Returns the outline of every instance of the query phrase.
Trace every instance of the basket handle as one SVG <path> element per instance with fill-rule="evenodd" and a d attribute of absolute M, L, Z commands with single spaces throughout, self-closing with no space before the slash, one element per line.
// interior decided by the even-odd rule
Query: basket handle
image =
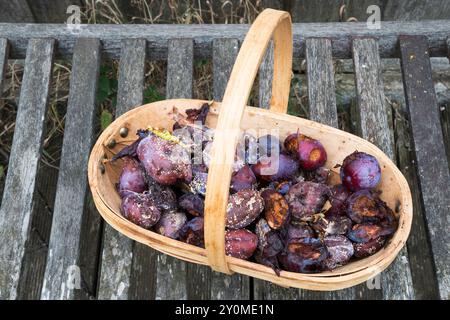
<path fill-rule="evenodd" d="M 225 255 L 225 231 L 226 211 L 235 152 L 237 141 L 240 131 L 240 124 L 255 77 L 271 38 L 273 38 L 274 46 L 274 71 L 272 85 L 272 96 L 269 108 L 273 111 L 286 113 L 287 109 L 291 76 L 292 58 L 292 40 L 291 19 L 289 13 L 266 8 L 255 20 L 245 38 L 237 57 L 228 82 L 221 107 L 211 152 L 211 162 L 209 168 L 205 201 L 204 232 L 206 252 L 209 264 L 213 270 L 225 273 L 231 274 Z"/>

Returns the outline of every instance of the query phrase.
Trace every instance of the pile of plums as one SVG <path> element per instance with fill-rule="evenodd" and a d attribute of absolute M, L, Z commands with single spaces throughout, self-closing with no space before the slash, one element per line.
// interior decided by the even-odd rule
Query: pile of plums
<path fill-rule="evenodd" d="M 356 151 L 346 157 L 340 167 L 341 185 L 328 185 L 330 170 L 325 167 L 327 154 L 321 142 L 298 132 L 288 135 L 282 144 L 276 136 L 268 135 L 257 138 L 245 133 L 238 144 L 242 152 L 236 152 L 226 216 L 225 253 L 236 258 L 252 260 L 270 267 L 278 274 L 282 270 L 305 273 L 332 270 L 352 260 L 369 256 L 380 250 L 397 228 L 398 220 L 393 212 L 380 198 L 380 192 L 375 190 L 381 178 L 380 166 L 376 158 L 366 153 Z M 121 213 L 125 218 L 142 227 L 195 246 L 204 247 L 204 201 L 213 134 L 211 129 L 204 125 L 210 106 L 205 104 L 199 109 L 189 109 L 184 116 L 178 115 L 172 132 L 151 128 L 138 131 L 138 139 L 115 155 L 114 161 L 122 157 L 123 167 L 117 189 L 122 200 Z M 200 163 L 193 161 L 194 150 L 202 155 Z"/>

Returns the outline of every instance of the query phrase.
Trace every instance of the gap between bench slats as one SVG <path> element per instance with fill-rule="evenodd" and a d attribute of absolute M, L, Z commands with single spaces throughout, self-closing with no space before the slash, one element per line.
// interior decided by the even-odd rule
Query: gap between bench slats
<path fill-rule="evenodd" d="M 359 109 L 359 118 L 360 122 L 361 136 L 365 139 L 376 145 L 388 155 L 391 159 L 395 160 L 395 155 L 393 149 L 393 135 L 388 122 L 387 109 L 381 74 L 381 64 L 379 54 L 379 48 L 377 40 L 368 38 L 366 39 L 354 39 L 352 45 L 357 97 Z M 381 294 L 383 299 L 414 299 L 414 293 L 412 282 L 407 250 L 405 246 L 391 265 L 384 271 L 380 274 L 381 286 Z M 372 298 L 376 290 L 367 290 L 362 294 Z"/>
<path fill-rule="evenodd" d="M 28 45 L 18 111 L 8 170 L 0 213 L 0 236 L 2 240 L 0 244 L 0 299 L 15 299 L 17 295 L 17 290 L 24 251 L 29 234 L 31 215 L 36 186 L 36 181 L 41 151 L 51 76 L 54 45 L 54 39 L 31 39 Z"/>
<path fill-rule="evenodd" d="M 223 96 L 233 66 L 239 50 L 239 41 L 236 39 L 218 39 L 213 41 L 213 99 L 216 101 L 222 101 Z M 210 298 L 219 300 L 224 299 L 249 299 L 250 289 L 250 278 L 247 276 L 236 274 L 229 276 L 217 272 L 211 271 L 211 286 L 210 290 L 211 294 Z"/>
<path fill-rule="evenodd" d="M 410 36 L 401 36 L 399 40 L 406 102 L 412 131 L 412 138 L 417 161 L 416 168 L 420 183 L 421 196 L 424 206 L 424 210 L 436 271 L 440 299 L 450 299 L 450 262 L 449 249 L 450 235 L 448 231 L 450 228 L 448 214 L 450 210 L 450 177 L 442 131 L 438 106 L 433 83 L 428 44 L 426 37 Z"/>
<path fill-rule="evenodd" d="M 117 231 L 107 224 L 105 224 L 103 236 L 103 241 L 102 256 L 100 268 L 100 277 L 98 289 L 98 299 L 150 299 L 154 297 L 154 285 L 149 277 L 153 278 L 155 274 L 154 265 L 141 265 L 141 255 L 136 256 L 135 251 L 142 252 L 147 255 L 153 257 L 153 249 L 135 242 Z M 121 56 L 119 66 L 119 72 L 117 102 L 115 113 L 116 118 L 135 107 L 141 105 L 143 101 L 144 78 L 146 53 L 145 52 L 146 41 L 143 39 L 130 39 L 122 41 Z M 134 132 L 128 132 L 129 138 L 134 138 Z M 131 278 L 136 279 L 133 284 Z M 143 250 L 139 250 L 138 247 L 143 247 Z"/>
<path fill-rule="evenodd" d="M 90 266 L 83 263 L 82 251 L 96 249 L 95 243 L 82 243 L 89 240 L 82 237 L 87 230 L 99 231 L 100 223 L 98 215 L 91 220 L 91 216 L 85 208 L 90 194 L 87 188 L 87 165 L 91 147 L 94 140 L 94 120 L 97 110 L 95 101 L 99 70 L 101 45 L 98 39 L 81 38 L 77 41 L 74 50 L 70 88 L 59 176 L 57 188 L 47 262 L 41 299 L 65 299 L 88 298 L 94 295 L 95 283 Z M 92 261 L 96 260 L 97 255 L 87 257 Z M 78 276 L 81 281 L 79 289 L 77 281 Z"/>

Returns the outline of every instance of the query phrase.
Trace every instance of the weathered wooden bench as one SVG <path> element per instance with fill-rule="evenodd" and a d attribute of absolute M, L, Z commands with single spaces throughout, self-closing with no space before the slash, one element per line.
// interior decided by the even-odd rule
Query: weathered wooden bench
<path fill-rule="evenodd" d="M 167 98 L 192 97 L 194 58 L 213 58 L 213 98 L 221 100 L 239 45 L 248 29 L 247 25 L 121 25 L 88 25 L 77 31 L 62 25 L 0 24 L 0 88 L 3 79 L 7 59 L 26 58 L 16 125 L 0 212 L 0 298 L 59 299 L 196 299 L 399 299 L 450 298 L 450 292 L 450 195 L 450 180 L 448 156 L 446 152 L 449 142 L 443 131 L 433 83 L 430 57 L 446 57 L 449 51 L 450 21 L 429 21 L 412 23 L 383 22 L 380 30 L 369 30 L 365 23 L 319 24 L 294 24 L 294 59 L 306 59 L 310 119 L 338 127 L 334 74 L 332 58 L 352 58 L 354 63 L 357 103 L 356 113 L 357 133 L 377 145 L 395 160 L 408 179 L 414 198 L 414 222 L 409 242 L 392 265 L 373 281 L 341 291 L 325 293 L 283 288 L 240 275 L 226 276 L 213 272 L 207 267 L 194 265 L 171 258 L 124 237 L 104 223 L 96 212 L 91 200 L 86 175 L 90 149 L 97 135 L 97 108 L 95 101 L 100 62 L 103 58 L 120 59 L 116 116 L 142 103 L 145 59 L 167 59 Z M 63 144 L 58 176 L 38 174 L 53 61 L 53 56 L 72 59 L 72 70 Z M 400 58 L 403 77 L 408 122 L 395 120 L 386 102 L 381 72 L 381 58 Z M 268 53 L 259 74 L 259 106 L 268 106 L 272 56 Z M 57 179 L 56 193 L 49 196 L 42 211 L 42 197 L 48 182 Z M 77 276 L 82 280 L 77 289 Z M 409 148 L 410 136 L 413 148 Z"/>

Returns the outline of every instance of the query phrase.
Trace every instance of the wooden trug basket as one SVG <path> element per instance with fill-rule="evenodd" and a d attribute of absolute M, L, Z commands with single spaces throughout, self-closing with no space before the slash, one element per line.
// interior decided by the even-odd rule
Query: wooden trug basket
<path fill-rule="evenodd" d="M 292 60 L 292 36 L 290 14 L 266 8 L 256 19 L 245 38 L 231 74 L 222 103 L 213 102 L 206 125 L 216 129 L 212 150 L 212 158 L 209 170 L 205 203 L 205 249 L 174 240 L 142 228 L 125 219 L 120 212 L 120 199 L 115 187 L 119 177 L 122 164 L 120 160 L 111 163 L 109 159 L 123 147 L 133 142 L 132 133 L 149 126 L 171 129 L 174 122 L 169 115 L 175 106 L 181 112 L 191 108 L 198 108 L 207 101 L 190 99 L 174 99 L 152 103 L 135 108 L 116 119 L 99 137 L 90 155 L 88 172 L 90 186 L 95 204 L 102 217 L 114 228 L 129 237 L 168 255 L 190 262 L 211 266 L 214 270 L 229 274 L 235 272 L 266 280 L 282 286 L 326 291 L 346 288 L 363 282 L 384 270 L 395 258 L 407 240 L 412 222 L 412 198 L 407 182 L 396 166 L 381 150 L 367 141 L 356 136 L 322 124 L 292 116 L 286 115 L 290 84 Z M 331 271 L 314 274 L 307 274 L 282 271 L 279 277 L 271 268 L 260 264 L 231 257 L 225 255 L 225 216 L 232 171 L 231 167 L 240 130 L 253 130 L 278 128 L 281 140 L 297 130 L 322 142 L 328 154 L 326 166 L 332 170 L 332 183 L 339 183 L 338 168 L 333 167 L 342 162 L 345 157 L 356 150 L 374 155 L 378 160 L 382 169 L 382 178 L 378 188 L 383 191 L 381 197 L 392 208 L 398 208 L 399 228 L 384 248 L 370 257 L 355 261 Z M 274 72 L 270 111 L 246 105 L 257 71 L 271 38 L 274 44 Z M 121 128 L 127 128 L 131 136 L 123 139 L 119 133 Z M 109 149 L 108 144 L 113 138 L 117 143 L 115 147 Z"/>

